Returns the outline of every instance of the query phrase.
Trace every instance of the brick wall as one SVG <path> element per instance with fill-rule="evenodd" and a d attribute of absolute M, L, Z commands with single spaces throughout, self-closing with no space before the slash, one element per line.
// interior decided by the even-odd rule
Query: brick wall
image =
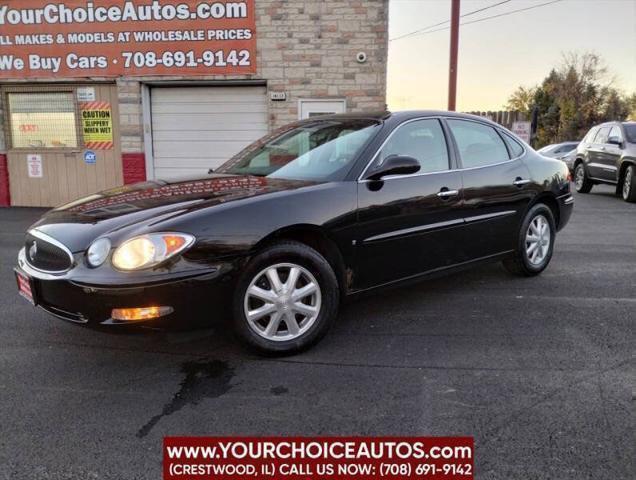
<path fill-rule="evenodd" d="M 257 10 L 258 67 L 260 76 L 268 81 L 269 89 L 273 91 L 285 91 L 289 94 L 287 102 L 271 102 L 270 113 L 273 128 L 297 120 L 298 99 L 310 97 L 335 98 L 347 98 L 348 111 L 380 110 L 385 108 L 388 29 L 388 0 L 345 1 L 339 0 L 305 1 L 256 0 Z M 356 57 L 359 52 L 366 52 L 368 59 L 365 64 L 358 63 Z"/>
<path fill-rule="evenodd" d="M 257 74 L 242 76 L 217 76 L 197 77 L 198 80 L 266 80 L 270 91 L 285 91 L 288 99 L 283 102 L 269 102 L 270 128 L 274 129 L 298 119 L 298 99 L 303 98 L 346 98 L 348 112 L 384 110 L 386 103 L 386 81 L 388 38 L 388 0 L 256 0 L 257 58 Z M 138 153 L 144 151 L 142 102 L 140 81 L 147 79 L 119 79 L 119 90 L 122 153 Z M 361 65 L 356 58 L 359 52 L 367 53 L 368 61 Z M 166 77 L 165 80 L 193 80 L 184 78 Z M 163 79 L 152 77 L 154 81 Z"/>
<path fill-rule="evenodd" d="M 0 98 L 0 207 L 6 207 L 10 206 L 10 192 L 9 173 L 6 152 L 5 133 L 4 128 L 5 124 L 4 121 L 3 102 Z"/>
<path fill-rule="evenodd" d="M 7 124 L 5 124 L 4 113 L 3 109 L 4 107 L 4 101 L 0 97 L 0 154 L 5 153 L 7 147 L 5 137 L 5 128 Z"/>

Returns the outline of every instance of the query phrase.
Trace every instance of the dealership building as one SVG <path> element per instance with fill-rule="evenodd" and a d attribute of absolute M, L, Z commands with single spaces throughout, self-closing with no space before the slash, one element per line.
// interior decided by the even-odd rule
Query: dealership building
<path fill-rule="evenodd" d="M 0 206 L 55 206 L 101 190 L 146 180 L 205 175 L 253 141 L 290 122 L 323 114 L 381 110 L 385 108 L 388 31 L 388 0 L 338 0 L 306 1 L 258 0 L 238 1 L 168 0 L 126 1 L 75 0 L 40 2 L 4 1 L 0 8 Z"/>

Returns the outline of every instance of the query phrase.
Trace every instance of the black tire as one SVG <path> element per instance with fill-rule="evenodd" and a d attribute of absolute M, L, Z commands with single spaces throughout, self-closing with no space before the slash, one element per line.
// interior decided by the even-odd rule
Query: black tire
<path fill-rule="evenodd" d="M 636 202 L 636 167 L 632 165 L 629 165 L 626 170 L 623 176 L 623 181 L 621 185 L 622 198 L 627 202 L 633 203 Z"/>
<path fill-rule="evenodd" d="M 238 280 L 233 300 L 233 322 L 234 330 L 245 344 L 260 353 L 270 355 L 286 355 L 300 352 L 312 346 L 324 337 L 336 319 L 339 307 L 339 288 L 337 278 L 331 266 L 323 256 L 313 249 L 301 243 L 292 241 L 283 241 L 266 248 L 253 257 L 241 274 Z M 299 336 L 289 340 L 272 340 L 264 336 L 265 332 L 259 334 L 246 318 L 246 296 L 248 288 L 266 269 L 282 264 L 292 264 L 304 268 L 313 276 L 319 287 L 320 303 L 319 313 L 311 326 Z M 266 316 L 264 321 L 268 324 L 273 318 Z M 282 323 L 285 324 L 285 317 L 283 317 Z M 275 289 L 270 286 L 271 292 Z"/>
<path fill-rule="evenodd" d="M 583 162 L 580 162 L 576 165 L 574 173 L 575 183 L 575 188 L 578 193 L 588 193 L 593 189 L 594 184 L 589 178 L 586 171 L 585 166 Z"/>
<path fill-rule="evenodd" d="M 549 207 L 542 203 L 538 203 L 529 210 L 521 225 L 518 235 L 517 247 L 514 256 L 503 261 L 503 265 L 510 273 L 523 276 L 536 276 L 545 270 L 550 263 L 553 253 L 556 234 L 556 226 L 553 213 Z M 537 263 L 533 263 L 528 254 L 527 243 L 527 237 L 531 223 L 541 216 L 546 220 L 550 233 L 549 243 L 546 255 L 543 260 Z"/>

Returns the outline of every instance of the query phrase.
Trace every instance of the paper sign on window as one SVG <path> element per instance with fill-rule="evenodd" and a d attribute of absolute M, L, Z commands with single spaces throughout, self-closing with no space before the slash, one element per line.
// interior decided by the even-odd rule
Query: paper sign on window
<path fill-rule="evenodd" d="M 113 149 L 114 145 L 113 138 L 113 126 L 111 105 L 107 102 L 86 102 L 81 104 L 81 113 L 84 142 L 87 149 L 96 150 L 108 150 Z"/>

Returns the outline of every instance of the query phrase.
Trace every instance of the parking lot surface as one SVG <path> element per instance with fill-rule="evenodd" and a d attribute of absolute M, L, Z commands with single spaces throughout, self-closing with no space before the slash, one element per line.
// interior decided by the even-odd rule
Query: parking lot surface
<path fill-rule="evenodd" d="M 261 358 L 242 350 L 223 329 L 193 332 L 121 335 L 92 332 L 59 320 L 33 308 L 17 295 L 12 270 L 25 230 L 43 211 L 28 209 L 0 209 L 0 479 L 156 479 L 161 477 L 161 440 L 166 435 L 378 435 L 475 436 L 476 479 L 636 479 L 634 414 L 636 385 L 635 338 L 636 314 L 636 205 L 622 202 L 609 187 L 596 187 L 590 195 L 578 195 L 572 222 L 559 236 L 551 266 L 540 278 L 524 279 L 509 275 L 497 264 L 363 298 L 345 306 L 335 330 L 309 353 L 281 359 Z M 208 305 L 208 313 L 213 316 L 216 305 Z"/>

